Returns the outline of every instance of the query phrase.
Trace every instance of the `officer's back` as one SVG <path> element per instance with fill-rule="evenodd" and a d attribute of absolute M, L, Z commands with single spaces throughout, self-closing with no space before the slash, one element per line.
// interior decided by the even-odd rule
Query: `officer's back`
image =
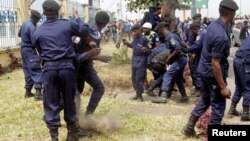
<path fill-rule="evenodd" d="M 30 20 L 23 22 L 22 26 L 18 34 L 19 37 L 21 37 L 21 41 L 20 46 L 24 46 L 29 47 L 33 46 L 31 42 L 31 37 L 36 28 L 36 25 L 34 23 L 33 24 L 31 20 Z"/>
<path fill-rule="evenodd" d="M 72 25 L 73 23 L 67 20 L 65 20 L 54 18 L 56 19 L 50 19 L 40 26 L 35 33 L 35 38 L 40 41 L 40 46 L 42 50 L 41 57 L 45 60 L 55 60 L 63 58 L 71 58 L 75 56 L 75 50 L 74 52 L 73 41 L 72 43 L 71 39 L 72 36 L 77 34 L 77 32 L 73 34 Z M 77 31 L 77 29 L 74 30 Z"/>

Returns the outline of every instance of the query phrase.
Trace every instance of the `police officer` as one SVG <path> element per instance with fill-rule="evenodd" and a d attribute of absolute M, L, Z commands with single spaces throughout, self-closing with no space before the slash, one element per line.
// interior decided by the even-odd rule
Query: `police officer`
<path fill-rule="evenodd" d="M 133 49 L 132 64 L 132 83 L 134 88 L 136 92 L 136 96 L 135 96 L 130 100 L 140 100 L 142 103 L 143 99 L 142 94 L 144 90 L 144 83 L 146 76 L 147 62 L 148 50 L 149 52 L 148 45 L 149 41 L 147 40 L 145 36 L 142 35 L 142 29 L 140 24 L 135 24 L 132 28 L 133 38 L 134 36 L 132 43 L 129 43 L 125 40 L 123 40 L 124 44 Z"/>
<path fill-rule="evenodd" d="M 42 87 L 42 72 L 40 63 L 40 59 L 36 51 L 36 50 L 32 44 L 31 39 L 36 29 L 36 26 L 41 17 L 39 12 L 34 10 L 31 10 L 31 19 L 23 23 L 19 31 L 18 36 L 21 37 L 21 41 L 22 40 L 20 44 L 21 48 L 21 53 L 23 66 L 23 70 L 25 77 L 25 89 L 26 87 L 25 97 L 30 97 L 34 95 L 31 92 L 33 85 L 36 90 L 35 99 L 36 100 L 42 100 L 42 95 L 41 91 Z"/>
<path fill-rule="evenodd" d="M 156 5 L 153 5 L 149 7 L 149 11 L 148 16 L 146 22 L 148 22 L 152 24 L 152 28 L 154 29 L 157 25 L 159 23 L 156 23 L 160 21 L 157 21 L 161 19 L 157 17 L 159 17 L 157 12 L 157 8 Z"/>
<path fill-rule="evenodd" d="M 87 107 L 86 114 L 93 114 L 95 110 L 105 91 L 105 90 L 104 86 L 95 69 L 94 68 L 93 64 L 93 60 L 98 60 L 103 61 L 103 57 L 102 59 L 101 56 L 96 56 L 99 54 L 95 54 L 95 52 L 99 52 L 100 54 L 100 39 L 101 41 L 100 34 L 101 30 L 106 26 L 110 19 L 109 15 L 105 12 L 104 11 L 100 11 L 96 14 L 95 19 L 95 23 L 86 25 L 85 26 L 84 32 L 86 32 L 85 37 L 86 38 L 82 38 L 82 41 L 81 46 L 79 46 L 77 50 L 78 67 L 77 74 L 78 86 L 78 90 L 81 94 L 83 92 L 84 84 L 84 82 L 87 82 L 92 88 L 93 86 L 93 91 L 91 95 L 90 100 Z M 93 46 L 89 46 L 88 39 L 90 37 L 90 41 L 96 43 L 96 48 L 95 46 L 93 50 Z"/>
<path fill-rule="evenodd" d="M 200 24 L 194 23 L 193 22 L 190 26 L 190 31 L 192 34 L 192 36 L 196 38 L 196 41 L 190 46 L 189 51 L 190 56 L 190 60 L 189 60 L 192 67 L 193 68 L 189 68 L 192 70 L 192 77 L 193 83 L 195 87 L 195 96 L 199 97 L 200 95 L 200 89 L 202 84 L 201 80 L 201 76 L 199 72 L 198 71 L 198 66 L 200 59 L 200 57 L 202 49 L 205 36 L 206 32 L 207 31 L 203 28 L 200 28 Z"/>
<path fill-rule="evenodd" d="M 38 28 L 34 34 L 33 42 L 38 49 L 43 62 L 43 73 L 44 95 L 44 113 L 45 111 L 44 119 L 49 129 L 52 141 L 58 141 L 58 129 L 60 126 L 60 100 L 63 99 L 64 107 L 64 118 L 67 125 L 68 132 L 66 141 L 77 141 L 78 139 L 76 123 L 76 109 L 74 100 L 75 96 L 76 86 L 76 77 L 75 68 L 73 62 L 76 57 L 76 55 L 73 43 L 71 37 L 75 35 L 80 37 L 79 29 L 79 25 L 69 21 L 68 20 L 58 19 L 58 17 L 60 6 L 56 1 L 52 0 L 46 0 L 42 5 L 44 15 L 45 15 L 47 20 Z"/>
<path fill-rule="evenodd" d="M 158 32 L 159 36 L 165 36 L 165 43 L 170 51 L 171 55 L 167 58 L 166 63 L 167 66 L 171 65 L 164 75 L 163 80 L 162 86 L 161 88 L 162 92 L 161 96 L 154 100 L 152 100 L 152 102 L 157 103 L 166 103 L 168 98 L 171 96 L 170 90 L 172 90 L 174 82 L 175 81 L 182 96 L 179 102 L 186 102 L 189 100 L 186 93 L 183 81 L 184 80 L 183 76 L 183 72 L 185 67 L 187 63 L 187 57 L 182 51 L 180 43 L 181 41 L 178 35 L 171 33 L 169 29 L 170 25 L 165 23 L 166 22 L 163 22 L 158 25 Z"/>
<path fill-rule="evenodd" d="M 189 25 L 185 27 L 184 30 L 183 36 L 183 40 L 191 46 L 195 41 L 195 38 L 192 34 L 190 30 L 190 26 Z M 191 22 L 194 23 L 201 25 L 201 14 L 195 14 L 192 18 L 193 21 Z"/>
<path fill-rule="evenodd" d="M 182 133 L 187 136 L 195 136 L 195 132 L 194 127 L 197 121 L 206 111 L 210 105 L 212 110 L 211 114 L 210 125 L 220 125 L 224 114 L 226 103 L 226 98 L 230 98 L 230 91 L 227 87 L 226 79 L 228 72 L 228 67 L 229 69 L 227 58 L 229 56 L 231 43 L 230 36 L 230 23 L 234 20 L 235 13 L 238 8 L 237 4 L 232 0 L 222 0 L 220 4 L 219 9 L 220 17 L 209 26 L 206 33 L 204 44 L 201 55 L 201 59 L 199 65 L 198 70 L 202 76 L 201 98 L 192 112 L 188 122 L 182 130 Z"/>
<path fill-rule="evenodd" d="M 249 56 L 250 54 L 249 50 L 250 44 L 250 37 L 247 37 L 245 41 L 242 45 L 237 51 L 235 55 L 236 57 L 234 60 L 234 65 L 233 65 L 235 77 L 235 86 L 236 84 L 235 92 L 233 96 L 230 108 L 228 114 L 238 116 L 242 114 L 236 110 L 236 106 L 239 102 L 241 97 L 243 97 L 243 104 L 242 102 L 243 108 L 243 113 L 241 117 L 241 121 L 250 121 L 249 107 L 250 105 L 250 91 L 249 86 L 250 78 L 249 74 L 250 68 L 250 60 Z"/>

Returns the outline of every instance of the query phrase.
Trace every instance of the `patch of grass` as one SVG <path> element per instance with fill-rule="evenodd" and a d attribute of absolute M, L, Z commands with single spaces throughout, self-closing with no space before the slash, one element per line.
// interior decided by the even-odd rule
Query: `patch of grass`
<path fill-rule="evenodd" d="M 94 137 L 87 139 L 80 139 L 86 141 L 182 141 L 197 141 L 201 139 L 185 138 L 179 133 L 181 129 L 187 121 L 187 117 L 190 113 L 170 114 L 159 114 L 147 112 L 140 112 L 140 110 L 136 110 L 138 106 L 143 107 L 143 111 L 152 110 L 152 105 L 156 108 L 174 108 L 178 109 L 183 108 L 189 109 L 187 107 L 171 104 L 155 106 L 148 102 L 139 103 L 131 101 L 125 99 L 121 100 L 114 99 L 113 96 L 122 92 L 127 91 L 132 88 L 131 81 L 131 70 L 129 64 L 120 65 L 116 65 L 100 63 L 96 63 L 95 66 L 99 76 L 100 76 L 104 83 L 106 88 L 106 92 L 97 109 L 94 117 L 104 117 L 111 113 L 120 117 L 121 117 L 120 122 L 122 122 L 122 128 L 110 134 L 95 134 Z M 33 98 L 25 99 L 24 96 L 24 78 L 22 70 L 16 70 L 0 77 L 0 130 L 0 141 L 45 141 L 50 137 L 45 123 L 42 119 L 43 115 L 43 107 L 42 102 L 36 102 Z M 67 131 L 65 123 L 63 120 L 63 111 L 61 114 L 61 120 L 62 126 L 59 131 L 60 135 L 60 140 L 65 140 Z M 84 113 L 90 96 L 83 96 L 82 99 L 81 112 Z M 103 53 L 112 54 L 115 49 L 113 46 L 106 45 Z M 92 92 L 89 87 L 85 89 L 84 94 Z M 112 118 L 108 119 L 112 121 Z"/>

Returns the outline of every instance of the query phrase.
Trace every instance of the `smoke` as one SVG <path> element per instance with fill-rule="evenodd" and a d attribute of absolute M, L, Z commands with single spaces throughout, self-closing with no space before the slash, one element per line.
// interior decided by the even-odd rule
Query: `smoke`
<path fill-rule="evenodd" d="M 80 127 L 83 129 L 90 130 L 103 134 L 107 136 L 108 136 L 115 131 L 116 131 L 122 128 L 123 127 L 123 123 L 121 115 L 114 113 L 109 113 L 103 116 L 97 117 L 92 116 L 94 115 L 85 115 L 81 114 L 79 120 Z"/>

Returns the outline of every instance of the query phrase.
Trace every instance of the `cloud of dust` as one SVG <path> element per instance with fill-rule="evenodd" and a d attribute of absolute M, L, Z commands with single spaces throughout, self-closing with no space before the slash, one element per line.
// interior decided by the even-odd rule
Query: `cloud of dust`
<path fill-rule="evenodd" d="M 115 131 L 116 131 L 122 128 L 124 124 L 122 118 L 122 116 L 116 113 L 106 113 L 108 114 L 98 117 L 96 117 L 92 115 L 88 115 L 80 114 L 79 123 L 81 128 L 88 130 L 91 130 L 108 136 L 109 135 Z"/>

